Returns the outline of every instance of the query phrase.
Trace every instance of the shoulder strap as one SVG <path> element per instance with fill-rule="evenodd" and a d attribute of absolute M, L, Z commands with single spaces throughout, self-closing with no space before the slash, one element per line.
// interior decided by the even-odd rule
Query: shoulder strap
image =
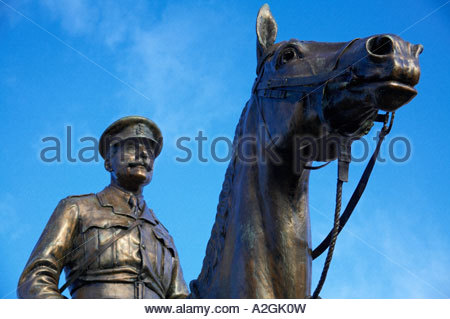
<path fill-rule="evenodd" d="M 117 234 L 113 235 L 105 244 L 99 247 L 97 251 L 83 261 L 79 268 L 66 282 L 59 290 L 60 294 L 85 272 L 90 265 L 112 245 L 116 241 L 132 231 L 140 222 L 137 220 L 130 225 L 128 227 Z"/>

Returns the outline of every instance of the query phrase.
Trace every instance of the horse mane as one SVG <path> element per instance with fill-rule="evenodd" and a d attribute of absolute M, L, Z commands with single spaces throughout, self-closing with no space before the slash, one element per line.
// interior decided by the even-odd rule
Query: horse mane
<path fill-rule="evenodd" d="M 220 261 L 222 257 L 225 240 L 227 226 L 229 206 L 230 202 L 229 200 L 233 182 L 237 157 L 236 148 L 243 131 L 242 127 L 249 103 L 247 102 L 242 112 L 235 130 L 235 135 L 233 141 L 232 157 L 226 171 L 224 180 L 219 197 L 215 222 L 212 229 L 210 238 L 208 242 L 201 272 L 198 279 L 191 281 L 190 285 L 191 291 L 191 298 L 202 298 L 202 292 L 210 286 L 210 285 L 215 268 Z"/>

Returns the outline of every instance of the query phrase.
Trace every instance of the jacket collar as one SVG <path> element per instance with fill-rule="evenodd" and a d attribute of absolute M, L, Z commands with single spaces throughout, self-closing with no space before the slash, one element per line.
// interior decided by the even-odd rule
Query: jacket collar
<path fill-rule="evenodd" d="M 132 212 L 129 203 L 130 198 L 133 194 L 122 190 L 114 186 L 110 185 L 100 192 L 96 194 L 98 199 L 101 206 L 106 207 L 111 207 L 114 214 L 124 215 L 135 219 L 137 218 Z M 138 205 L 142 213 L 138 218 L 146 220 L 154 225 L 156 225 L 158 222 L 153 213 L 147 206 L 142 196 L 137 197 Z"/>

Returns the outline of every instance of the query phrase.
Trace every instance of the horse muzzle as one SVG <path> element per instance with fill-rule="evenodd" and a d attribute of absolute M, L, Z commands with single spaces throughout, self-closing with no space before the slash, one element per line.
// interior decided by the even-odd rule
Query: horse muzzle
<path fill-rule="evenodd" d="M 364 44 L 364 50 L 365 55 L 361 58 L 353 65 L 352 70 L 355 77 L 350 85 L 357 86 L 363 85 L 365 90 L 370 90 L 375 98 L 375 103 L 378 108 L 385 111 L 394 111 L 414 98 L 418 94 L 414 87 L 419 81 L 420 75 L 419 56 L 423 50 L 423 46 L 419 44 L 415 45 L 405 41 L 397 36 L 388 34 L 373 36 L 367 39 Z"/>

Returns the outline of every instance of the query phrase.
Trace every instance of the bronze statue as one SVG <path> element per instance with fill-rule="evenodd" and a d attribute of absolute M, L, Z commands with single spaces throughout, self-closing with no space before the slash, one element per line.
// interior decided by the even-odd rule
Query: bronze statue
<path fill-rule="evenodd" d="M 160 130 L 155 123 L 145 117 L 131 116 L 119 119 L 107 128 L 101 137 L 99 145 L 100 153 L 105 160 L 105 169 L 111 173 L 111 184 L 99 193 L 68 197 L 60 202 L 50 219 L 32 253 L 20 278 L 17 291 L 20 298 L 64 298 L 61 293 L 68 286 L 72 298 L 184 298 L 189 294 L 184 280 L 177 252 L 172 237 L 147 206 L 142 195 L 143 189 L 152 179 L 154 161 L 161 151 L 163 139 Z M 64 268 L 67 282 L 58 290 L 59 275 Z"/>
<path fill-rule="evenodd" d="M 226 172 L 217 210 L 216 220 L 207 247 L 202 269 L 198 279 L 190 282 L 192 298 L 310 298 L 312 255 L 308 201 L 308 182 L 312 161 L 329 161 L 339 157 L 343 165 L 339 172 L 339 183 L 346 180 L 345 154 L 335 146 L 326 146 L 324 151 L 311 152 L 312 144 L 323 145 L 332 136 L 344 139 L 356 139 L 367 133 L 376 119 L 378 110 L 393 111 L 411 100 L 417 93 L 414 87 L 418 82 L 420 74 L 418 58 L 423 46 L 411 44 L 394 35 L 378 35 L 342 43 L 327 43 L 293 40 L 276 43 L 277 26 L 268 6 L 264 5 L 258 13 L 256 28 L 257 38 L 257 75 L 251 97 L 244 108 L 236 129 L 233 145 L 233 156 Z M 263 159 L 274 147 L 282 161 L 268 161 Z M 315 140 L 304 145 L 296 143 L 299 137 L 309 137 Z M 256 137 L 256 143 L 240 143 L 245 136 Z M 296 157 L 298 151 L 314 154 L 314 157 Z M 242 154 L 258 159 L 250 163 L 244 162 Z"/>

